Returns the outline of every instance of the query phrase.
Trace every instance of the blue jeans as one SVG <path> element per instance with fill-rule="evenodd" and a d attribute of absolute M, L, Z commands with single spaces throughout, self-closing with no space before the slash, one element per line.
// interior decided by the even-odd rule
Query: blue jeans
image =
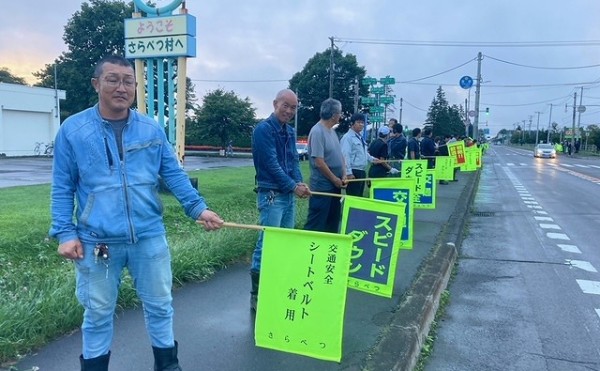
<path fill-rule="evenodd" d="M 95 244 L 84 243 L 84 258 L 76 261 L 76 295 L 84 310 L 82 327 L 83 349 L 83 357 L 87 359 L 107 354 L 111 346 L 113 335 L 113 321 L 122 271 L 126 266 L 133 280 L 136 291 L 143 304 L 145 322 L 152 346 L 164 348 L 174 347 L 174 339 L 172 322 L 173 314 L 171 289 L 172 281 L 170 252 L 165 236 L 159 236 L 138 241 L 134 244 L 109 244 L 108 260 L 96 259 L 93 252 Z"/>
<path fill-rule="evenodd" d="M 270 226 L 286 228 L 295 228 L 296 201 L 294 193 L 281 193 L 270 190 L 259 190 L 257 196 L 257 205 L 259 213 L 259 224 L 262 226 Z M 258 273 L 260 271 L 261 263 L 263 239 L 263 233 L 262 230 L 259 234 L 253 256 L 251 271 Z"/>
<path fill-rule="evenodd" d="M 304 227 L 305 230 L 317 231 L 333 233 L 339 233 L 341 213 L 341 207 L 340 198 L 329 196 L 322 196 L 312 195 L 309 200 L 309 208 L 306 223 Z M 334 189 L 326 190 L 321 192 L 341 194 L 341 189 L 336 188 Z"/>

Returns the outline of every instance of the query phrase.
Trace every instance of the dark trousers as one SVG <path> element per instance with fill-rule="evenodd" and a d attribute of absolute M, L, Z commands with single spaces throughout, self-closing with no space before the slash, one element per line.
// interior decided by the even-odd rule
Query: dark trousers
<path fill-rule="evenodd" d="M 354 181 L 348 183 L 346 189 L 346 195 L 364 197 L 365 181 Z M 356 169 L 352 169 L 352 173 L 355 179 L 365 179 L 366 175 L 366 171 Z"/>
<path fill-rule="evenodd" d="M 339 233 L 339 229 L 341 214 L 341 205 L 339 197 L 312 195 L 309 200 L 309 207 L 307 219 L 304 229 L 308 230 L 335 233 Z M 336 189 L 323 191 L 329 193 L 341 194 L 341 190 L 337 188 Z"/>

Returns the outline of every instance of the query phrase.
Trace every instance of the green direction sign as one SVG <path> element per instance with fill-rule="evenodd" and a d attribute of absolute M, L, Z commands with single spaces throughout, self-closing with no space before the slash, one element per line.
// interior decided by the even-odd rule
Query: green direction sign
<path fill-rule="evenodd" d="M 369 121 L 373 123 L 383 123 L 384 121 L 383 116 L 371 116 L 370 114 L 369 119 Z"/>
<path fill-rule="evenodd" d="M 393 104 L 394 100 L 394 97 L 390 96 L 382 96 L 384 97 L 380 97 L 380 103 L 385 104 Z"/>
<path fill-rule="evenodd" d="M 371 113 L 383 113 L 384 111 L 384 107 L 380 106 L 373 106 L 375 107 L 371 107 L 370 110 Z"/>
<path fill-rule="evenodd" d="M 383 87 L 372 87 L 371 92 L 373 94 L 381 94 L 379 95 L 385 94 L 385 88 Z"/>
<path fill-rule="evenodd" d="M 385 78 L 381 78 L 379 81 L 381 84 L 386 85 L 391 85 L 395 84 L 395 78 L 387 76 Z"/>
<path fill-rule="evenodd" d="M 362 81 L 361 81 L 363 85 L 373 85 L 377 83 L 377 79 L 375 78 L 369 77 L 367 77 L 363 78 Z"/>
<path fill-rule="evenodd" d="M 361 97 L 361 103 L 367 105 L 371 105 L 376 103 L 375 98 L 373 97 Z"/>

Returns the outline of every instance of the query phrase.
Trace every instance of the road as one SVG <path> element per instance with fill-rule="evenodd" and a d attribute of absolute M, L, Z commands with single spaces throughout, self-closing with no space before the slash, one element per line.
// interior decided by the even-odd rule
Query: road
<path fill-rule="evenodd" d="M 486 158 L 468 227 L 468 233 L 460 252 L 456 276 L 449 287 L 450 300 L 445 317 L 440 322 L 433 352 L 424 370 L 428 371 L 445 370 L 546 370 L 559 371 L 600 370 L 600 272 L 599 229 L 600 219 L 600 159 L 561 156 L 557 159 L 534 159 L 531 151 L 512 147 L 492 146 Z"/>
<path fill-rule="evenodd" d="M 0 188 L 29 185 L 51 183 L 52 157 L 16 157 L 0 158 Z M 185 156 L 184 167 L 186 171 L 226 167 L 253 166 L 251 157 L 236 157 L 232 158 L 218 157 L 189 156 Z"/>

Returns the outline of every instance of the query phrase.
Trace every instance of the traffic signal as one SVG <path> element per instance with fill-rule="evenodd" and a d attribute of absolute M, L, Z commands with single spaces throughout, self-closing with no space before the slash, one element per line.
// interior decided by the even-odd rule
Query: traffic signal
<path fill-rule="evenodd" d="M 486 107 L 486 115 L 489 115 L 489 107 Z"/>

